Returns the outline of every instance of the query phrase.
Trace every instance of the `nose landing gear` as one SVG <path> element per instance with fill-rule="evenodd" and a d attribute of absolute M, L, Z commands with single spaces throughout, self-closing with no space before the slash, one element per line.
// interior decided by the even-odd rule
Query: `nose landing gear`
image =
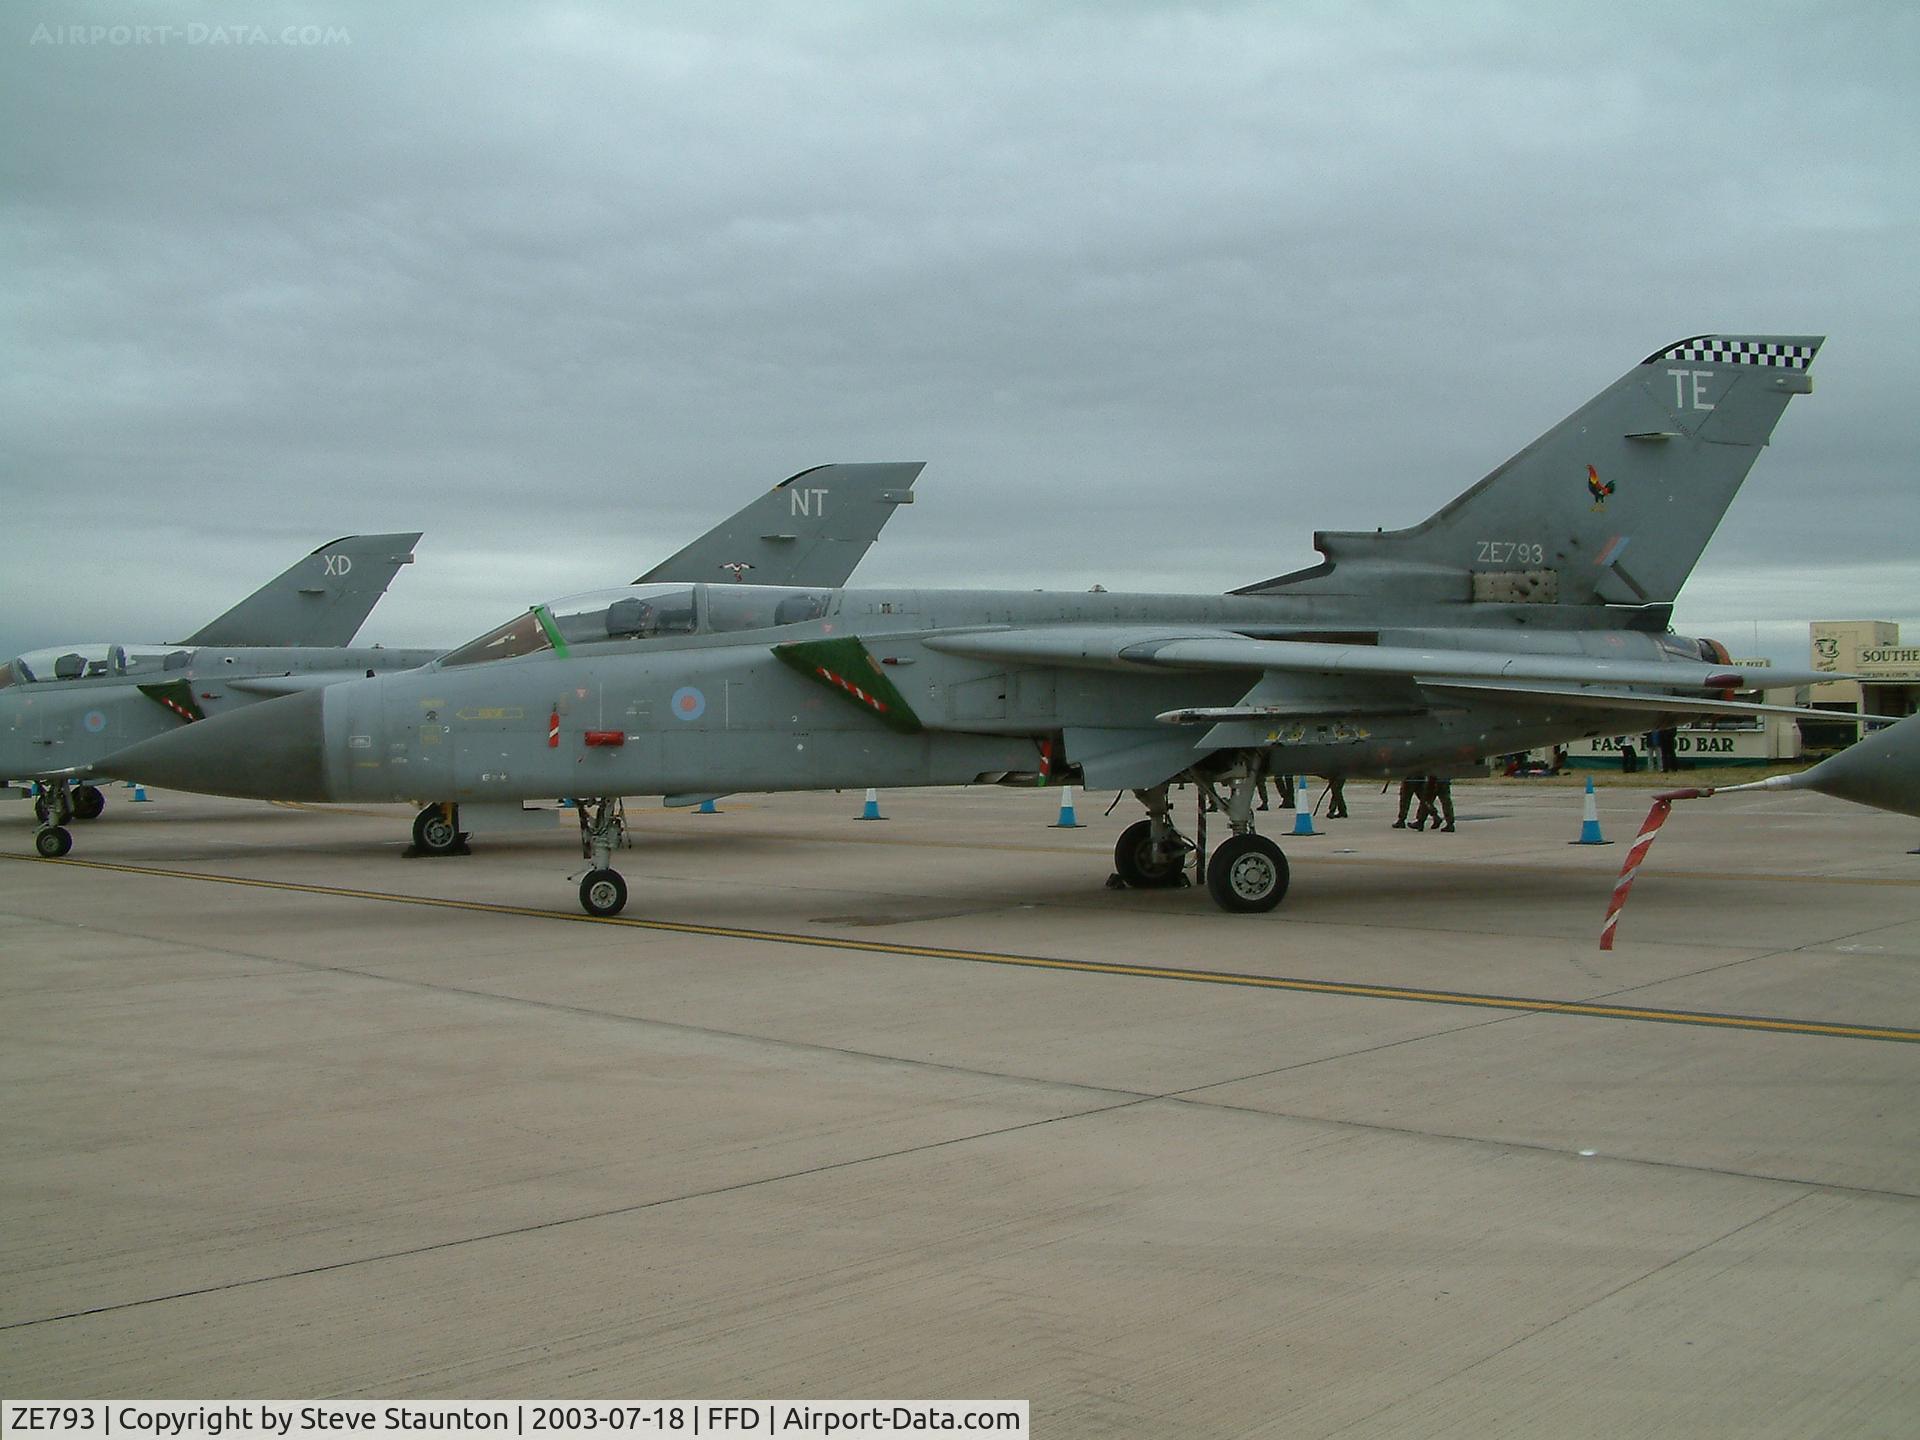
<path fill-rule="evenodd" d="M 587 914 L 598 917 L 609 917 L 621 913 L 627 901 L 627 888 L 623 877 L 610 867 L 612 851 L 627 844 L 623 802 L 617 796 L 595 800 L 581 799 L 577 804 L 583 856 L 592 866 L 581 879 L 579 889 L 580 903 Z"/>
<path fill-rule="evenodd" d="M 76 788 L 67 778 L 42 783 L 43 793 L 35 800 L 34 811 L 39 824 L 34 837 L 35 850 L 42 858 L 57 859 L 69 854 L 73 843 L 71 834 L 65 827 L 71 820 L 96 818 L 104 809 L 104 799 L 96 787 L 84 785 Z"/>
<path fill-rule="evenodd" d="M 468 838 L 459 828 L 459 808 L 455 803 L 436 803 L 424 807 L 415 818 L 412 831 L 415 853 L 428 856 L 445 856 L 470 854 L 466 842 Z"/>

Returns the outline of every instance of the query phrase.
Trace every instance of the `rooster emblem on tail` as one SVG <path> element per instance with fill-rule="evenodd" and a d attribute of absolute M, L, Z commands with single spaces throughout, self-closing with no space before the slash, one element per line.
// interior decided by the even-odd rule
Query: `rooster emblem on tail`
<path fill-rule="evenodd" d="M 1615 492 L 1615 484 L 1603 481 L 1594 466 L 1590 464 L 1587 467 L 1587 487 L 1594 500 L 1592 510 L 1599 511 L 1604 509 L 1607 498 Z"/>

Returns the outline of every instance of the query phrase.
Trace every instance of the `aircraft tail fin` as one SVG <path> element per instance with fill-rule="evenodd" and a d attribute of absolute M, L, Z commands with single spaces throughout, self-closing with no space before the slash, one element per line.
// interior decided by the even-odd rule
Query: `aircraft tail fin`
<path fill-rule="evenodd" d="M 1409 600 L 1670 607 L 1792 397 L 1811 391 L 1810 367 L 1824 337 L 1703 335 L 1667 345 L 1419 525 L 1392 532 L 1318 532 L 1313 541 L 1325 558 L 1320 565 L 1248 587 L 1235 593 L 1375 594 L 1388 586 Z"/>
<path fill-rule="evenodd" d="M 746 583 L 835 587 L 843 585 L 899 506 L 913 502 L 912 487 L 925 462 L 826 464 L 796 474 L 641 576 L 634 583 L 742 580 Z"/>
<path fill-rule="evenodd" d="M 401 566 L 413 562 L 412 551 L 422 532 L 349 536 L 323 545 L 181 643 L 190 646 L 308 646 L 341 647 L 349 645 Z"/>

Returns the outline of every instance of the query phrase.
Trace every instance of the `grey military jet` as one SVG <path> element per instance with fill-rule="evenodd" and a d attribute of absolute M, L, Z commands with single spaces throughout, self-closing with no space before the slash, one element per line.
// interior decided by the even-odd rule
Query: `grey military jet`
<path fill-rule="evenodd" d="M 101 773 L 219 794 L 345 801 L 449 796 L 484 803 L 566 794 L 581 797 L 582 906 L 597 916 L 618 913 L 628 892 L 611 859 L 626 837 L 621 797 L 881 786 L 1059 782 L 1132 790 L 1147 813 L 1120 836 L 1113 863 L 1125 883 L 1149 889 L 1181 882 L 1190 856 L 1216 902 L 1228 911 L 1270 911 L 1288 889 L 1285 854 L 1254 826 L 1253 791 L 1268 772 L 1370 777 L 1465 766 L 1485 757 L 1702 714 L 1775 713 L 1731 698 L 1737 689 L 1832 678 L 1743 670 L 1718 643 L 1670 633 L 1672 602 L 1793 395 L 1807 393 L 1820 337 L 1700 335 L 1665 346 L 1421 524 L 1395 532 L 1315 534 L 1321 563 L 1220 596 L 819 588 L 713 584 L 637 586 L 538 606 L 414 673 L 363 680 L 281 700 L 136 746 L 101 763 Z M 1207 859 L 1176 826 L 1170 791 L 1189 783 L 1223 811 L 1232 834 Z"/>
<path fill-rule="evenodd" d="M 348 647 L 402 565 L 411 563 L 420 532 L 348 536 L 321 546 L 217 618 L 176 644 L 100 643 L 49 647 L 17 657 L 0 668 L 0 775 L 23 790 L 44 779 L 49 792 L 36 798 L 36 813 L 44 824 L 57 813 L 88 821 L 104 813 L 105 799 L 98 787 L 53 779 L 104 754 L 234 706 L 278 694 L 316 672 L 336 678 L 418 666 L 438 652 Z"/>
<path fill-rule="evenodd" d="M 924 466 L 923 461 L 827 464 L 799 472 L 638 578 L 633 584 L 710 582 L 724 578 L 738 584 L 750 577 L 761 585 L 835 587 L 845 584 L 898 506 L 913 503 L 913 486 Z M 512 829 L 525 822 L 520 805 L 484 804 L 463 810 L 457 800 L 423 804 L 413 822 L 413 853 L 434 856 L 465 855 L 471 835 L 467 827 Z"/>
<path fill-rule="evenodd" d="M 1809 791 L 1896 813 L 1920 817 L 1920 713 L 1905 718 L 1804 771 L 1731 786 L 1686 788 L 1656 794 L 1646 820 L 1625 857 L 1601 931 L 1600 949 L 1611 950 L 1635 879 L 1646 867 L 1651 848 L 1676 801 L 1710 798 L 1717 794 L 1780 790 Z"/>
<path fill-rule="evenodd" d="M 1902 719 L 1804 771 L 1731 786 L 1692 788 L 1668 792 L 1666 799 L 1687 799 L 1747 791 L 1810 791 L 1885 811 L 1920 817 L 1920 713 Z"/>
<path fill-rule="evenodd" d="M 178 646 L 107 645 L 52 650 L 18 658 L 0 672 L 0 776 L 38 783 L 36 849 L 52 858 L 69 852 L 72 841 L 66 822 L 99 817 L 106 802 L 97 786 L 77 781 L 94 761 L 113 751 L 270 698 L 311 691 L 346 679 L 417 668 L 445 649 L 345 648 L 420 535 L 351 537 L 321 549 Z M 824 465 L 791 476 L 645 574 L 635 583 L 672 578 L 687 582 L 755 574 L 779 584 L 836 585 L 843 583 L 900 505 L 910 503 L 921 464 Z M 415 845 L 428 853 L 457 853 L 466 839 L 451 803 L 424 806 L 415 826 Z"/>

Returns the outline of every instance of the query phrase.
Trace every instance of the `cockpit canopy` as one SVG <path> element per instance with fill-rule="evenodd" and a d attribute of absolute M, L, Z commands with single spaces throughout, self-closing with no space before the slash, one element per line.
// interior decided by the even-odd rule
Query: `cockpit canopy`
<path fill-rule="evenodd" d="M 105 643 L 49 647 L 20 655 L 0 670 L 0 688 L 10 685 L 151 674 L 184 668 L 191 662 L 189 650 L 156 646 L 134 647 Z"/>
<path fill-rule="evenodd" d="M 1727 647 L 1712 639 L 1700 639 L 1668 633 L 1657 637 L 1657 643 L 1667 653 L 1681 659 L 1729 666 L 1732 662 Z"/>
<path fill-rule="evenodd" d="M 541 605 L 443 656 L 439 663 L 443 669 L 551 650 L 563 655 L 576 646 L 743 631 L 799 624 L 827 616 L 836 594 L 831 590 L 733 584 L 633 586 L 585 593 Z"/>

